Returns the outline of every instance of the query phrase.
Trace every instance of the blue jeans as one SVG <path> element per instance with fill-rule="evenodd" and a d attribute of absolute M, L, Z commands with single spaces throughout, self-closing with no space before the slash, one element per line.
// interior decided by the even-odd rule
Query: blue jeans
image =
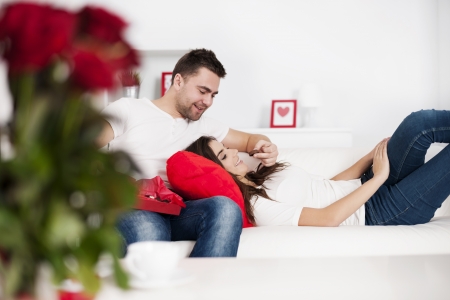
<path fill-rule="evenodd" d="M 134 210 L 127 213 L 119 219 L 117 227 L 125 241 L 126 245 L 141 241 L 168 241 L 195 240 L 196 243 L 190 255 L 192 257 L 236 257 L 242 228 L 242 214 L 238 205 L 228 198 L 220 196 L 215 197 L 185 202 L 186 208 L 181 209 L 181 213 L 177 216 L 157 213 L 144 210 Z"/>
<path fill-rule="evenodd" d="M 366 225 L 409 225 L 425 223 L 430 221 L 436 211 L 450 194 L 450 147 L 447 146 L 426 163 L 424 163 L 427 150 L 433 142 L 450 143 L 450 111 L 423 110 L 411 114 L 405 118 L 389 140 L 387 149 L 390 165 L 390 174 L 387 180 L 371 198 L 365 203 Z M 373 177 L 373 173 L 370 167 L 361 178 L 362 184 Z"/>

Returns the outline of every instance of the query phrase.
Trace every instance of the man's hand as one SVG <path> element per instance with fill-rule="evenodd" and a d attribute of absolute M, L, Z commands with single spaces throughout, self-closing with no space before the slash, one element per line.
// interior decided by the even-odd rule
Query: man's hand
<path fill-rule="evenodd" d="M 263 140 L 259 140 L 254 146 L 254 150 L 258 150 L 259 152 L 253 155 L 256 158 L 260 159 L 263 165 L 265 166 L 269 166 L 274 165 L 277 159 L 278 154 L 278 150 L 276 145 L 268 141 Z"/>
<path fill-rule="evenodd" d="M 223 144 L 231 149 L 236 149 L 241 152 L 245 152 L 251 155 L 257 150 L 253 156 L 261 160 L 264 166 L 269 166 L 274 165 L 277 159 L 278 153 L 277 146 L 269 141 L 271 140 L 267 136 L 259 134 L 252 134 L 236 130 L 230 128 L 228 133 L 222 141 Z"/>

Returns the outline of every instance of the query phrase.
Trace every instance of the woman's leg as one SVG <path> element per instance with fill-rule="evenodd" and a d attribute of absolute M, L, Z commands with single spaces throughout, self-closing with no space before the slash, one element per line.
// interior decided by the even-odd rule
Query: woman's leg
<path fill-rule="evenodd" d="M 391 185 L 399 182 L 424 164 L 426 153 L 432 143 L 450 143 L 450 111 L 434 110 L 422 110 L 413 113 L 404 119 L 392 136 L 388 143 L 388 155 L 390 162 L 390 176 L 384 185 Z"/>
<path fill-rule="evenodd" d="M 450 147 L 446 146 L 441 152 L 397 183 L 391 186 L 383 185 L 369 200 L 365 205 L 366 215 L 366 225 L 410 225 L 426 223 L 433 217 L 435 212 L 450 194 Z"/>
<path fill-rule="evenodd" d="M 394 133 L 388 143 L 388 155 L 390 163 L 390 176 L 384 184 L 389 186 L 399 182 L 424 164 L 426 153 L 432 143 L 436 142 L 441 143 L 450 143 L 450 111 L 436 110 L 422 110 L 417 112 L 413 112 L 403 120 Z M 363 183 L 373 176 L 371 167 L 361 178 Z"/>
<path fill-rule="evenodd" d="M 449 194 L 450 183 L 446 172 L 450 162 L 448 155 L 450 148 L 446 148 L 424 165 L 426 153 L 432 142 L 450 143 L 450 111 L 422 110 L 411 114 L 404 119 L 392 136 L 388 144 L 388 155 L 390 163 L 390 174 L 388 179 L 375 195 L 366 203 L 366 224 L 371 225 L 414 224 L 428 222 Z M 363 183 L 374 175 L 371 169 L 361 177 Z"/>

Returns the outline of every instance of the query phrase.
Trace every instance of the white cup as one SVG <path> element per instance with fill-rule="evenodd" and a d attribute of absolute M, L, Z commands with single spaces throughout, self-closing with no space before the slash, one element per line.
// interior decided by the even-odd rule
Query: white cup
<path fill-rule="evenodd" d="M 183 255 L 181 246 L 176 243 L 167 241 L 147 241 L 130 244 L 127 249 L 127 254 L 123 261 L 125 267 L 129 272 L 132 278 L 142 281 L 147 281 L 153 278 L 159 280 L 170 277 L 176 269 L 180 260 Z"/>

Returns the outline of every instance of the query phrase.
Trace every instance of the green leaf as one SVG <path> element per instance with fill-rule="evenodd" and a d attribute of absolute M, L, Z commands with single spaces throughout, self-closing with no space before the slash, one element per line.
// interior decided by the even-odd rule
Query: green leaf
<path fill-rule="evenodd" d="M 71 273 L 67 268 L 64 263 L 64 259 L 63 255 L 65 255 L 61 252 L 52 251 L 50 248 L 49 250 L 46 254 L 46 258 L 49 263 L 51 264 L 53 271 L 53 280 L 56 285 L 59 285 L 63 280 L 68 279 L 69 274 Z"/>
<path fill-rule="evenodd" d="M 129 283 L 128 276 L 122 268 L 117 257 L 114 257 L 113 260 L 114 276 L 117 284 L 120 288 L 125 289 L 129 289 Z"/>
<path fill-rule="evenodd" d="M 80 263 L 79 268 L 79 270 L 77 274 L 77 278 L 83 285 L 88 293 L 96 293 L 100 288 L 100 280 L 95 271 L 95 265 L 88 264 L 84 263 Z"/>
<path fill-rule="evenodd" d="M 53 206 L 49 215 L 49 221 L 47 225 L 46 235 L 44 238 L 50 247 L 60 247 L 64 245 L 72 246 L 78 244 L 86 229 L 86 226 L 76 213 L 70 210 L 68 206 L 62 201 L 53 204 Z"/>
<path fill-rule="evenodd" d="M 14 248 L 23 249 L 26 244 L 23 231 L 20 220 L 16 214 L 12 211 L 5 207 L 1 207 L 0 210 L 0 248 L 12 249 Z"/>
<path fill-rule="evenodd" d="M 36 271 L 36 266 L 34 261 L 30 259 L 26 259 L 22 256 L 16 253 L 12 253 L 8 266 L 6 266 L 5 291 L 5 295 L 12 295 L 20 289 L 24 289 L 29 292 L 32 292 L 34 287 L 34 282 Z"/>

